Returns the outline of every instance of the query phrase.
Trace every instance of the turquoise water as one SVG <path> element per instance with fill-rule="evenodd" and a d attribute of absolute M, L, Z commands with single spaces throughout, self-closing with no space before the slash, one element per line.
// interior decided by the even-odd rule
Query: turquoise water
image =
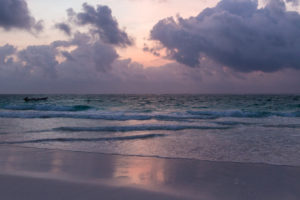
<path fill-rule="evenodd" d="M 0 144 L 17 145 L 59 149 L 131 155 L 150 156 L 226 161 L 251 162 L 259 162 L 288 165 L 300 165 L 300 157 L 298 153 L 300 149 L 300 96 L 294 95 L 49 95 L 48 101 L 30 102 L 24 102 L 25 95 L 0 95 Z M 26 95 L 32 97 L 42 97 L 46 95 Z"/>

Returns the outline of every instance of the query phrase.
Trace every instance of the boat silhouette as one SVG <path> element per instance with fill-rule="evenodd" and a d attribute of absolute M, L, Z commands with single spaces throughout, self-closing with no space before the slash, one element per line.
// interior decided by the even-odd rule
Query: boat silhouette
<path fill-rule="evenodd" d="M 34 101 L 44 101 L 48 99 L 48 97 L 37 98 L 33 98 L 25 97 L 24 100 L 25 102 Z"/>

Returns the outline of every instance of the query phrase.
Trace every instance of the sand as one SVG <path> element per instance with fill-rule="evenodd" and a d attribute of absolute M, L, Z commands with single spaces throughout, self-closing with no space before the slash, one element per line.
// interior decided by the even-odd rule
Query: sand
<path fill-rule="evenodd" d="M 186 159 L 172 159 L 148 157 L 127 156 L 65 151 L 61 150 L 52 150 L 23 147 L 0 145 L 0 199 L 9 200 L 25 199 L 32 200 L 86 199 L 90 200 L 97 199 L 152 199 L 173 199 L 234 200 L 300 200 L 300 167 L 280 166 L 261 164 L 205 161 Z"/>

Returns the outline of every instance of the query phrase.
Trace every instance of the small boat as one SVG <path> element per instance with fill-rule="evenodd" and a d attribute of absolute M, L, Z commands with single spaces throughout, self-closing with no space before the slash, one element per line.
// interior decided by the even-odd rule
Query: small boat
<path fill-rule="evenodd" d="M 24 100 L 25 102 L 34 101 L 44 101 L 48 99 L 48 97 L 38 98 L 31 98 L 25 97 Z"/>

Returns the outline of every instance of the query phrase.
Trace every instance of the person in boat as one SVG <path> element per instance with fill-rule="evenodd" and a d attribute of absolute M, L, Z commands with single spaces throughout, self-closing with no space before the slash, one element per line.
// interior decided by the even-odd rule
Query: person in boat
<path fill-rule="evenodd" d="M 30 98 L 26 97 L 25 96 L 24 101 L 28 102 L 29 101 L 36 101 L 47 100 L 48 98 L 49 97 L 37 98 Z"/>

